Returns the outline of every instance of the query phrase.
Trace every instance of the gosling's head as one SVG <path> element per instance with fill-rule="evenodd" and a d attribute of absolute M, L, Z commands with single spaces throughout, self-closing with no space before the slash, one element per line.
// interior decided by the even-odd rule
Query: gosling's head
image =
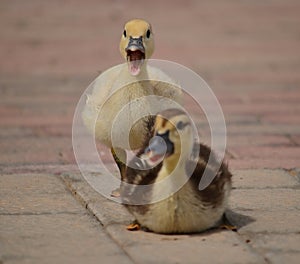
<path fill-rule="evenodd" d="M 122 35 L 120 43 L 120 50 L 121 54 L 128 63 L 128 67 L 131 75 L 136 76 L 140 73 L 142 67 L 145 59 L 149 59 L 154 51 L 154 42 L 152 30 L 150 24 L 144 20 L 140 19 L 133 19 L 126 23 Z"/>
<path fill-rule="evenodd" d="M 164 163 L 171 165 L 172 168 L 175 168 L 180 159 L 182 160 L 186 160 L 190 154 L 191 154 L 194 142 L 193 131 L 191 120 L 185 112 L 179 109 L 167 109 L 156 116 L 154 127 L 154 137 L 150 140 L 149 145 L 145 150 L 144 155 L 147 157 L 148 163 L 152 163 L 153 166 L 164 159 Z"/>

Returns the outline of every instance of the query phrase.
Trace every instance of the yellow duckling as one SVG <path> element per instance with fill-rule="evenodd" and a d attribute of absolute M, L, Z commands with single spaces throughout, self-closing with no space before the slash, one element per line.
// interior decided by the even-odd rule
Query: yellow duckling
<path fill-rule="evenodd" d="M 154 41 L 152 29 L 150 24 L 144 20 L 140 19 L 135 19 L 126 23 L 120 41 L 120 52 L 127 63 L 112 68 L 99 75 L 92 85 L 93 89 L 92 93 L 87 95 L 86 105 L 82 114 L 83 119 L 86 126 L 95 136 L 101 142 L 110 148 L 122 176 L 125 172 L 126 153 L 125 149 L 136 149 L 141 147 L 147 130 L 144 119 L 139 118 L 139 108 L 150 113 L 153 109 L 143 100 L 140 106 L 130 107 L 130 102 L 149 95 L 156 95 L 166 97 L 179 102 L 181 96 L 181 92 L 176 83 L 163 72 L 157 68 L 151 67 L 145 61 L 150 58 L 154 50 Z M 128 140 L 123 138 L 127 131 L 130 131 Z M 120 112 L 122 112 L 122 118 L 117 118 Z M 141 119 L 133 124 L 133 120 Z M 114 142 L 111 141 L 113 136 Z"/>
<path fill-rule="evenodd" d="M 168 109 L 160 113 L 155 120 L 153 137 L 145 141 L 143 149 L 130 162 L 121 187 L 121 196 L 125 205 L 134 216 L 141 227 L 157 233 L 183 233 L 200 232 L 220 225 L 224 215 L 231 188 L 231 174 L 225 164 L 219 161 L 209 147 L 193 142 L 193 131 L 190 118 L 180 109 Z M 199 184 L 206 168 L 215 177 L 210 185 L 203 190 L 199 190 Z M 163 199 L 158 199 L 160 194 L 166 190 L 170 195 Z M 161 182 L 170 175 L 171 179 L 167 185 Z M 177 190 L 173 185 L 178 182 L 182 183 Z M 139 187 L 147 185 L 151 189 L 139 189 Z"/>

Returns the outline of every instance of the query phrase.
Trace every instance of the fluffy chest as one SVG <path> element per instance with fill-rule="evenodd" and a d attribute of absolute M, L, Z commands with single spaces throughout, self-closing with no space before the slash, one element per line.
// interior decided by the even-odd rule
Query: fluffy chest
<path fill-rule="evenodd" d="M 148 210 L 144 213 L 134 212 L 135 216 L 141 225 L 157 233 L 183 233 L 200 232 L 216 225 L 221 219 L 225 209 L 225 203 L 217 207 L 213 208 L 203 203 L 188 181 L 180 190 L 161 201 L 148 205 Z"/>
<path fill-rule="evenodd" d="M 174 101 L 161 97 L 157 97 L 155 92 L 167 90 L 162 84 L 158 90 L 153 91 L 153 84 L 149 81 L 140 81 L 126 86 L 110 95 L 108 99 L 101 105 L 98 106 L 99 110 L 95 117 L 97 118 L 96 125 L 96 136 L 107 144 L 111 141 L 113 141 L 113 146 L 125 149 L 135 149 L 141 147 L 142 141 L 144 138 L 146 117 L 152 115 L 156 114 L 159 109 L 164 109 L 170 107 Z"/>

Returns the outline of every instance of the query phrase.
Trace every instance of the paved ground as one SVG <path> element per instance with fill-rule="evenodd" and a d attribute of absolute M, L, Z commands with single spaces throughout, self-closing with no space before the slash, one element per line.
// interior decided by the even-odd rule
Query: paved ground
<path fill-rule="evenodd" d="M 299 164 L 300 156 L 300 47 L 300 2 L 295 0 L 281 1 L 166 1 L 162 3 L 127 1 L 69 1 L 3 0 L 0 4 L 0 150 L 0 263 L 298 263 L 300 256 L 300 168 Z M 228 163 L 234 174 L 234 188 L 230 202 L 231 209 L 230 216 L 239 228 L 237 233 L 226 231 L 212 231 L 197 235 L 168 236 L 142 232 L 127 232 L 123 226 L 132 219 L 122 206 L 107 200 L 97 193 L 84 181 L 77 168 L 72 151 L 71 136 L 72 119 L 76 103 L 87 86 L 98 73 L 121 61 L 118 51 L 118 42 L 123 23 L 133 17 L 144 17 L 152 22 L 156 37 L 156 47 L 155 58 L 172 60 L 188 66 L 202 76 L 213 89 L 221 104 L 225 115 L 228 132 Z"/>

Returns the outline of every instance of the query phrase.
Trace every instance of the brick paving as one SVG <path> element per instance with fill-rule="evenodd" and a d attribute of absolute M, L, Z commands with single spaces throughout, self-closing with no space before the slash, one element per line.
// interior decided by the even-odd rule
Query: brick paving
<path fill-rule="evenodd" d="M 3 0 L 0 4 L 0 174 L 0 263 L 154 263 L 298 263 L 300 256 L 300 168 L 299 164 L 300 156 L 300 43 L 299 18 L 300 4 L 297 0 L 279 1 L 275 0 L 257 1 L 161 1 L 161 3 L 148 1 L 89 1 L 69 0 L 65 1 Z M 237 233 L 225 231 L 212 231 L 196 235 L 168 236 L 142 232 L 127 232 L 124 227 L 132 218 L 122 206 L 106 199 L 94 191 L 81 176 L 77 168 L 72 150 L 71 131 L 73 115 L 77 102 L 86 87 L 100 72 L 122 61 L 118 52 L 118 42 L 123 23 L 133 17 L 143 17 L 152 22 L 156 39 L 156 51 L 153 58 L 172 60 L 191 68 L 206 80 L 218 98 L 223 109 L 227 126 L 227 158 L 234 175 L 234 189 L 231 195 L 229 216 L 239 228 Z"/>

